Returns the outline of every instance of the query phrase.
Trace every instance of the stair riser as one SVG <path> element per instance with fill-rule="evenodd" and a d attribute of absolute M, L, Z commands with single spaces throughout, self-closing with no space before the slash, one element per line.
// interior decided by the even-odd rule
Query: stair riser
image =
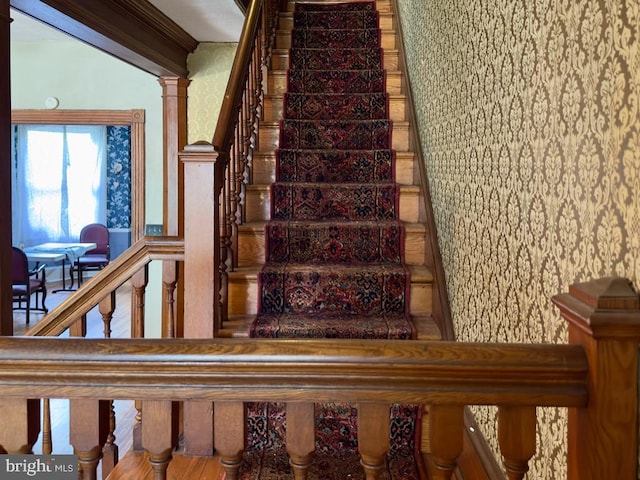
<path fill-rule="evenodd" d="M 254 184 L 259 185 L 261 184 L 268 185 L 275 181 L 275 157 L 273 153 L 257 152 L 253 158 L 252 180 Z M 400 152 L 396 154 L 396 182 L 402 185 L 414 185 L 414 158 L 413 153 L 405 152 Z"/>
<path fill-rule="evenodd" d="M 265 260 L 265 244 L 264 229 L 256 230 L 240 230 L 239 235 L 238 246 L 239 258 L 241 261 L 240 267 L 254 265 L 263 264 Z M 425 257 L 425 239 L 424 232 L 407 232 L 405 239 L 405 256 L 404 260 L 407 265 L 423 265 Z"/>
<path fill-rule="evenodd" d="M 273 151 L 279 147 L 280 139 L 280 129 L 278 123 L 273 123 L 261 122 L 259 129 L 258 151 Z M 409 125 L 405 122 L 394 122 L 392 128 L 392 148 L 399 152 L 407 152 L 409 149 Z"/>
<path fill-rule="evenodd" d="M 283 102 L 283 97 L 279 95 L 269 95 L 264 97 L 264 121 L 269 122 L 276 122 L 282 118 L 284 109 Z M 392 96 L 389 98 L 388 109 L 388 113 L 391 120 L 399 122 L 405 121 L 406 117 L 406 99 L 402 96 Z"/>
<path fill-rule="evenodd" d="M 391 4 L 390 0 L 376 0 L 376 9 L 379 11 L 390 11 L 391 5 Z M 294 11 L 296 2 L 293 0 L 289 0 L 289 1 L 286 6 L 286 10 L 291 12 Z"/>
<path fill-rule="evenodd" d="M 376 9 L 380 12 L 390 12 L 391 10 L 391 4 L 390 0 L 378 0 L 374 3 L 376 3 Z M 295 1 L 290 0 L 287 4 L 286 12 L 287 11 L 292 13 L 295 9 Z"/>
<path fill-rule="evenodd" d="M 249 276 L 232 273 L 229 279 L 229 315 L 250 315 L 257 314 L 258 296 L 258 288 L 257 275 L 253 275 Z M 432 308 L 431 293 L 431 284 L 412 282 L 410 292 L 410 311 L 412 315 L 422 315 L 430 313 Z"/>
<path fill-rule="evenodd" d="M 276 70 L 287 70 L 289 67 L 289 50 L 274 50 L 271 60 L 271 69 Z M 385 50 L 383 58 L 383 68 L 388 71 L 397 71 L 399 66 L 398 61 L 398 50 Z"/>
<path fill-rule="evenodd" d="M 271 209 L 271 203 L 269 190 L 269 186 L 248 185 L 246 192 L 246 221 L 250 222 L 265 221 L 270 219 Z M 418 188 L 406 187 L 401 189 L 399 201 L 399 220 L 409 223 L 418 223 L 419 219 L 419 192 Z"/>
<path fill-rule="evenodd" d="M 396 23 L 395 16 L 389 11 L 379 11 L 379 28 L 383 31 L 395 31 L 396 27 Z M 293 16 L 291 12 L 281 13 L 278 24 L 278 30 L 285 31 L 290 31 L 293 27 Z"/>
<path fill-rule="evenodd" d="M 271 94 L 280 95 L 284 94 L 287 88 L 287 74 L 286 70 L 279 70 L 275 71 L 273 70 L 269 72 L 268 79 L 268 92 Z M 386 84 L 387 86 L 387 92 L 391 95 L 398 95 L 402 93 L 403 89 L 403 84 L 402 75 L 398 72 L 387 72 Z"/>
<path fill-rule="evenodd" d="M 287 50 L 291 48 L 291 30 L 279 30 L 276 34 L 276 44 L 274 48 L 279 49 Z M 396 45 L 396 39 L 395 32 L 391 31 L 382 31 L 380 39 L 380 45 L 384 50 L 388 49 L 392 50 L 397 48 Z"/>

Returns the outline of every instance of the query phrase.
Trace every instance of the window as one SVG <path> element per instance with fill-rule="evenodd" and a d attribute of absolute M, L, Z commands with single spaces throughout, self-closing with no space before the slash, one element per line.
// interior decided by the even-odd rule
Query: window
<path fill-rule="evenodd" d="M 83 225 L 96 222 L 106 223 L 106 126 L 65 125 L 18 125 L 16 137 L 16 158 L 13 164 L 14 169 L 13 208 L 13 244 L 27 246 L 50 241 L 77 241 Z"/>

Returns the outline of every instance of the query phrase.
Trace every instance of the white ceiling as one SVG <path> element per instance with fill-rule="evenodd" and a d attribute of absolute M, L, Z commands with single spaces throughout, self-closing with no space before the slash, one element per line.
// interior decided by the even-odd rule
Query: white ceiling
<path fill-rule="evenodd" d="M 244 16 L 233 0 L 148 0 L 180 26 L 199 42 L 238 42 L 244 20 Z"/>
<path fill-rule="evenodd" d="M 243 15 L 233 0 L 148 0 L 180 26 L 199 42 L 238 42 L 244 19 Z M 61 33 L 54 29 L 11 8 L 11 16 L 14 20 L 11 24 L 11 41 L 52 41 L 70 39 L 67 35 Z"/>

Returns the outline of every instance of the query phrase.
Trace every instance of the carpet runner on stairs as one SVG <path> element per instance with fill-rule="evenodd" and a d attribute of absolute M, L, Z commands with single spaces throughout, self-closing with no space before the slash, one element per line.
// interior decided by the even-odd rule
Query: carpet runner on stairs
<path fill-rule="evenodd" d="M 403 262 L 404 228 L 398 217 L 399 187 L 395 182 L 395 153 L 391 147 L 392 124 L 388 117 L 388 97 L 386 93 L 378 14 L 372 0 L 340 3 L 296 3 L 289 60 L 288 87 L 284 100 L 279 146 L 276 155 L 276 181 L 271 187 L 271 218 L 266 227 L 265 264 L 259 275 L 259 307 L 249 335 L 260 338 L 335 338 L 415 339 L 415 330 L 409 311 L 410 274 Z M 357 451 L 357 414 L 356 405 L 316 403 L 316 450 L 309 479 L 365 479 Z M 247 415 L 247 449 L 240 477 L 244 480 L 294 479 L 285 450 L 285 410 L 282 404 L 250 403 Z M 391 406 L 391 450 L 381 479 L 408 480 L 420 478 L 414 452 L 419 444 L 419 407 L 408 405 Z"/>

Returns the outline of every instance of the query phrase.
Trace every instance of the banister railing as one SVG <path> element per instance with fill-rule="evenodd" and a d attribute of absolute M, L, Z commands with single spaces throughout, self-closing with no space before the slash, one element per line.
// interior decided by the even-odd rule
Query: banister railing
<path fill-rule="evenodd" d="M 550 406 L 585 406 L 587 401 L 586 381 L 587 363 L 583 348 L 571 345 L 489 344 L 387 340 L 335 340 L 197 339 L 162 339 L 4 338 L 0 337 L 0 392 L 3 397 L 26 397 L 38 390 L 49 395 L 67 395 L 71 398 L 143 398 L 157 400 L 226 400 L 285 401 L 294 397 L 296 401 L 373 401 L 439 404 L 498 404 Z"/>
<path fill-rule="evenodd" d="M 86 336 L 87 313 L 97 305 L 104 326 L 103 337 L 111 337 L 111 321 L 116 308 L 116 292 L 126 281 L 131 284 L 131 305 L 124 308 L 130 309 L 131 327 L 126 333 L 134 338 L 144 337 L 144 322 L 145 318 L 144 299 L 147 282 L 147 271 L 150 261 L 177 262 L 184 260 L 184 243 L 182 239 L 170 237 L 143 237 L 115 259 L 94 277 L 84 282 L 81 287 L 25 333 L 25 337 L 56 337 L 68 330 L 71 336 Z M 102 451 L 103 458 L 102 471 L 105 478 L 118 461 L 118 447 L 115 441 L 115 431 L 116 419 L 112 401 L 104 408 L 108 410 L 108 432 Z M 43 453 L 50 454 L 54 451 L 50 404 L 50 399 L 46 396 L 42 397 L 43 408 L 42 445 Z M 173 310 L 172 305 L 176 284 L 175 279 L 162 277 L 166 292 L 165 298 L 168 303 L 166 324 L 172 324 L 176 321 L 171 314 Z M 137 401 L 136 406 L 137 412 L 134 428 L 134 446 L 140 449 L 141 405 Z M 163 336 L 171 336 L 174 328 L 170 328 L 168 332 L 163 332 Z M 117 336 L 123 336 L 123 332 L 117 332 Z M 34 401 L 31 408 L 36 408 Z"/>
<path fill-rule="evenodd" d="M 0 339 L 0 406 L 7 418 L 0 426 L 0 446 L 9 453 L 16 453 L 30 442 L 24 427 L 38 413 L 29 409 L 29 397 L 71 398 L 71 419 L 78 408 L 83 421 L 70 424 L 73 439 L 95 439 L 95 443 L 77 440 L 73 447 L 87 478 L 94 478 L 103 434 L 98 433 L 108 411 L 100 406 L 100 398 L 130 399 L 143 397 L 144 417 L 142 440 L 158 479 L 164 479 L 177 438 L 170 434 L 175 417 L 171 401 L 214 401 L 216 414 L 228 420 L 234 411 L 242 422 L 244 401 L 279 401 L 287 403 L 288 433 L 313 432 L 313 410 L 304 407 L 318 401 L 345 401 L 359 403 L 359 429 L 367 432 L 358 445 L 368 479 L 375 478 L 388 449 L 389 405 L 396 402 L 431 404 L 430 427 L 432 449 L 429 459 L 432 478 L 450 478 L 458 452 L 452 449 L 452 459 L 439 445 L 451 446 L 462 436 L 463 405 L 499 405 L 506 471 L 525 471 L 529 457 L 523 458 L 521 444 L 535 443 L 535 428 L 522 432 L 519 426 L 535 421 L 536 406 L 583 407 L 587 404 L 587 359 L 582 347 L 569 345 L 528 345 L 468 344 L 449 342 L 413 342 L 378 340 L 271 340 L 237 339 L 193 340 L 171 339 L 112 340 L 33 338 Z M 229 422 L 216 422 L 216 448 L 229 479 L 238 476 L 238 446 L 244 446 L 241 430 Z M 306 471 L 313 453 L 299 449 L 303 442 L 287 446 L 295 470 Z M 145 424 L 153 426 L 153 432 L 167 432 L 164 436 L 145 434 Z"/>
<path fill-rule="evenodd" d="M 626 278 L 606 278 L 571 286 L 569 292 L 552 298 L 569 325 L 570 345 L 494 344 L 374 340 L 154 339 L 95 339 L 39 337 L 0 338 L 0 407 L 4 413 L 0 428 L 0 446 L 8 453 L 29 453 L 38 435 L 40 406 L 33 398 L 70 398 L 70 438 L 85 478 L 93 478 L 109 434 L 112 409 L 105 399 L 139 399 L 146 416 L 141 425 L 140 447 L 146 449 L 157 479 L 164 479 L 177 440 L 173 402 L 196 403 L 215 402 L 215 448 L 229 479 L 237 478 L 245 438 L 242 429 L 245 401 L 281 401 L 287 404 L 287 450 L 298 479 L 305 477 L 313 455 L 313 401 L 344 401 L 358 403 L 359 453 L 368 480 L 376 479 L 389 448 L 389 403 L 416 403 L 429 405 L 429 451 L 423 453 L 431 479 L 450 479 L 462 449 L 465 405 L 498 405 L 498 439 L 508 479 L 523 479 L 536 446 L 536 407 L 543 406 L 569 407 L 567 479 L 636 478 L 638 435 L 638 343 L 640 339 L 640 298 Z M 148 256 L 161 255 L 167 245 L 160 241 L 161 248 Z"/>
<path fill-rule="evenodd" d="M 182 261 L 184 257 L 184 243 L 181 239 L 169 237 L 143 237 L 115 259 L 101 271 L 99 275 L 87 280 L 76 292 L 44 316 L 42 320 L 25 332 L 24 336 L 56 336 L 61 334 L 69 328 L 83 316 L 124 283 L 133 277 L 152 260 L 165 261 Z"/>

